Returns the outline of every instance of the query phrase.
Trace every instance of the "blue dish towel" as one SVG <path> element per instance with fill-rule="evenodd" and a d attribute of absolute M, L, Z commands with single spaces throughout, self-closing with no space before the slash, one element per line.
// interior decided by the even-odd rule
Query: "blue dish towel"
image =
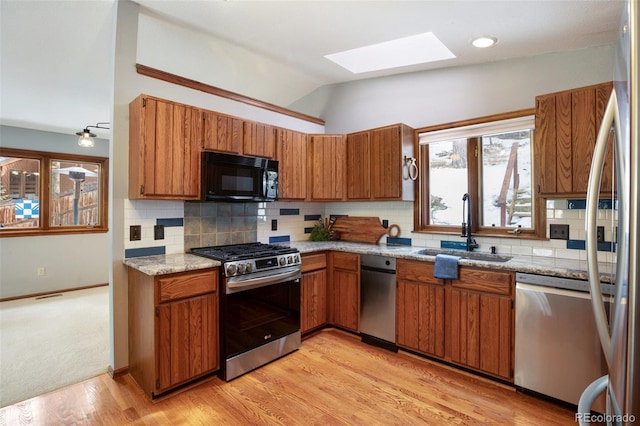
<path fill-rule="evenodd" d="M 441 254 L 436 255 L 434 270 L 433 274 L 435 278 L 448 279 L 458 279 L 458 262 L 460 257 L 451 255 Z"/>

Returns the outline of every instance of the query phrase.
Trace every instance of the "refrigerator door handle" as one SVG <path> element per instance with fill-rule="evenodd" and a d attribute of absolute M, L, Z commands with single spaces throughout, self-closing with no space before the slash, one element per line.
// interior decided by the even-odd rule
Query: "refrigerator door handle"
<path fill-rule="evenodd" d="M 599 395 L 606 391 L 609 381 L 609 376 L 605 375 L 597 379 L 588 386 L 583 392 L 579 400 L 576 415 L 576 419 L 579 423 L 580 426 L 589 426 L 591 423 L 589 416 L 593 404 Z"/>
<path fill-rule="evenodd" d="M 587 196 L 587 203 L 585 217 L 586 245 L 588 276 L 592 298 L 591 298 L 595 316 L 596 325 L 607 364 L 611 366 L 612 342 L 607 315 L 602 297 L 597 257 L 597 240 L 596 233 L 597 227 L 598 205 L 602 174 L 612 126 L 615 126 L 614 137 L 617 143 L 620 136 L 620 121 L 615 88 L 613 88 L 608 102 L 597 137 L 592 160 L 591 170 L 588 183 Z M 618 177 L 618 185 L 623 180 Z M 620 148 L 615 151 L 620 152 Z"/>

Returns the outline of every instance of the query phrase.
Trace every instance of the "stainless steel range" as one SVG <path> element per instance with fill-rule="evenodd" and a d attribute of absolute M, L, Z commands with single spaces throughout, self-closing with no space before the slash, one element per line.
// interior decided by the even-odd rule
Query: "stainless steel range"
<path fill-rule="evenodd" d="M 221 377 L 228 381 L 298 349 L 301 345 L 300 322 L 300 294 L 301 260 L 299 251 L 294 248 L 278 245 L 258 243 L 243 244 L 195 248 L 190 251 L 194 254 L 223 262 L 220 275 L 223 292 L 220 300 L 221 322 L 221 357 L 222 361 Z"/>

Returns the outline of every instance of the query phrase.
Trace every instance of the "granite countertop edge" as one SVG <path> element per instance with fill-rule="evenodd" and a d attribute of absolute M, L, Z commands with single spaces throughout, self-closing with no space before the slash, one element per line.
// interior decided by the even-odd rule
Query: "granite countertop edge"
<path fill-rule="evenodd" d="M 123 263 L 127 266 L 152 276 L 161 275 L 219 267 L 221 262 L 213 260 L 187 253 L 172 254 L 145 256 L 129 258 L 124 258 Z"/>
<path fill-rule="evenodd" d="M 484 267 L 488 269 L 527 273 L 577 279 L 587 280 L 587 261 L 540 256 L 510 255 L 511 259 L 505 262 L 488 261 L 467 259 L 459 259 L 459 265 L 464 266 Z M 425 247 L 394 245 L 380 245 L 339 241 L 316 242 L 306 241 L 288 243 L 291 247 L 295 247 L 303 254 L 326 251 L 341 251 L 362 254 L 373 254 L 389 256 L 404 259 L 435 262 L 435 256 L 420 254 L 416 253 Z M 601 282 L 612 282 L 615 265 L 601 261 L 599 267 Z"/>
<path fill-rule="evenodd" d="M 519 272 L 587 280 L 587 260 L 577 260 L 538 256 L 513 255 L 511 259 L 505 262 L 465 259 L 459 259 L 460 266 L 471 266 L 513 272 Z M 282 243 L 297 249 L 303 254 L 327 251 L 338 251 L 362 254 L 370 254 L 383 255 L 403 259 L 434 262 L 435 256 L 416 253 L 425 247 L 394 245 L 385 245 L 340 241 L 313 242 L 309 241 Z M 188 253 L 175 253 L 177 254 L 158 255 L 129 258 L 122 260 L 125 265 L 149 275 L 161 275 L 210 268 L 220 267 L 221 262 L 205 258 Z M 602 282 L 613 282 L 612 276 L 615 264 L 599 263 L 600 276 Z"/>

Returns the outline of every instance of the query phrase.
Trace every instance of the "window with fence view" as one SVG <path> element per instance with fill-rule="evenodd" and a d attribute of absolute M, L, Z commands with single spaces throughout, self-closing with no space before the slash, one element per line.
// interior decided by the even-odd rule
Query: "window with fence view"
<path fill-rule="evenodd" d="M 106 210 L 105 175 L 106 159 L 71 155 L 63 155 L 25 151 L 23 156 L 19 150 L 10 150 L 9 155 L 4 149 L 0 154 L 0 235 L 38 230 L 44 232 L 55 230 L 81 228 L 106 228 Z"/>

